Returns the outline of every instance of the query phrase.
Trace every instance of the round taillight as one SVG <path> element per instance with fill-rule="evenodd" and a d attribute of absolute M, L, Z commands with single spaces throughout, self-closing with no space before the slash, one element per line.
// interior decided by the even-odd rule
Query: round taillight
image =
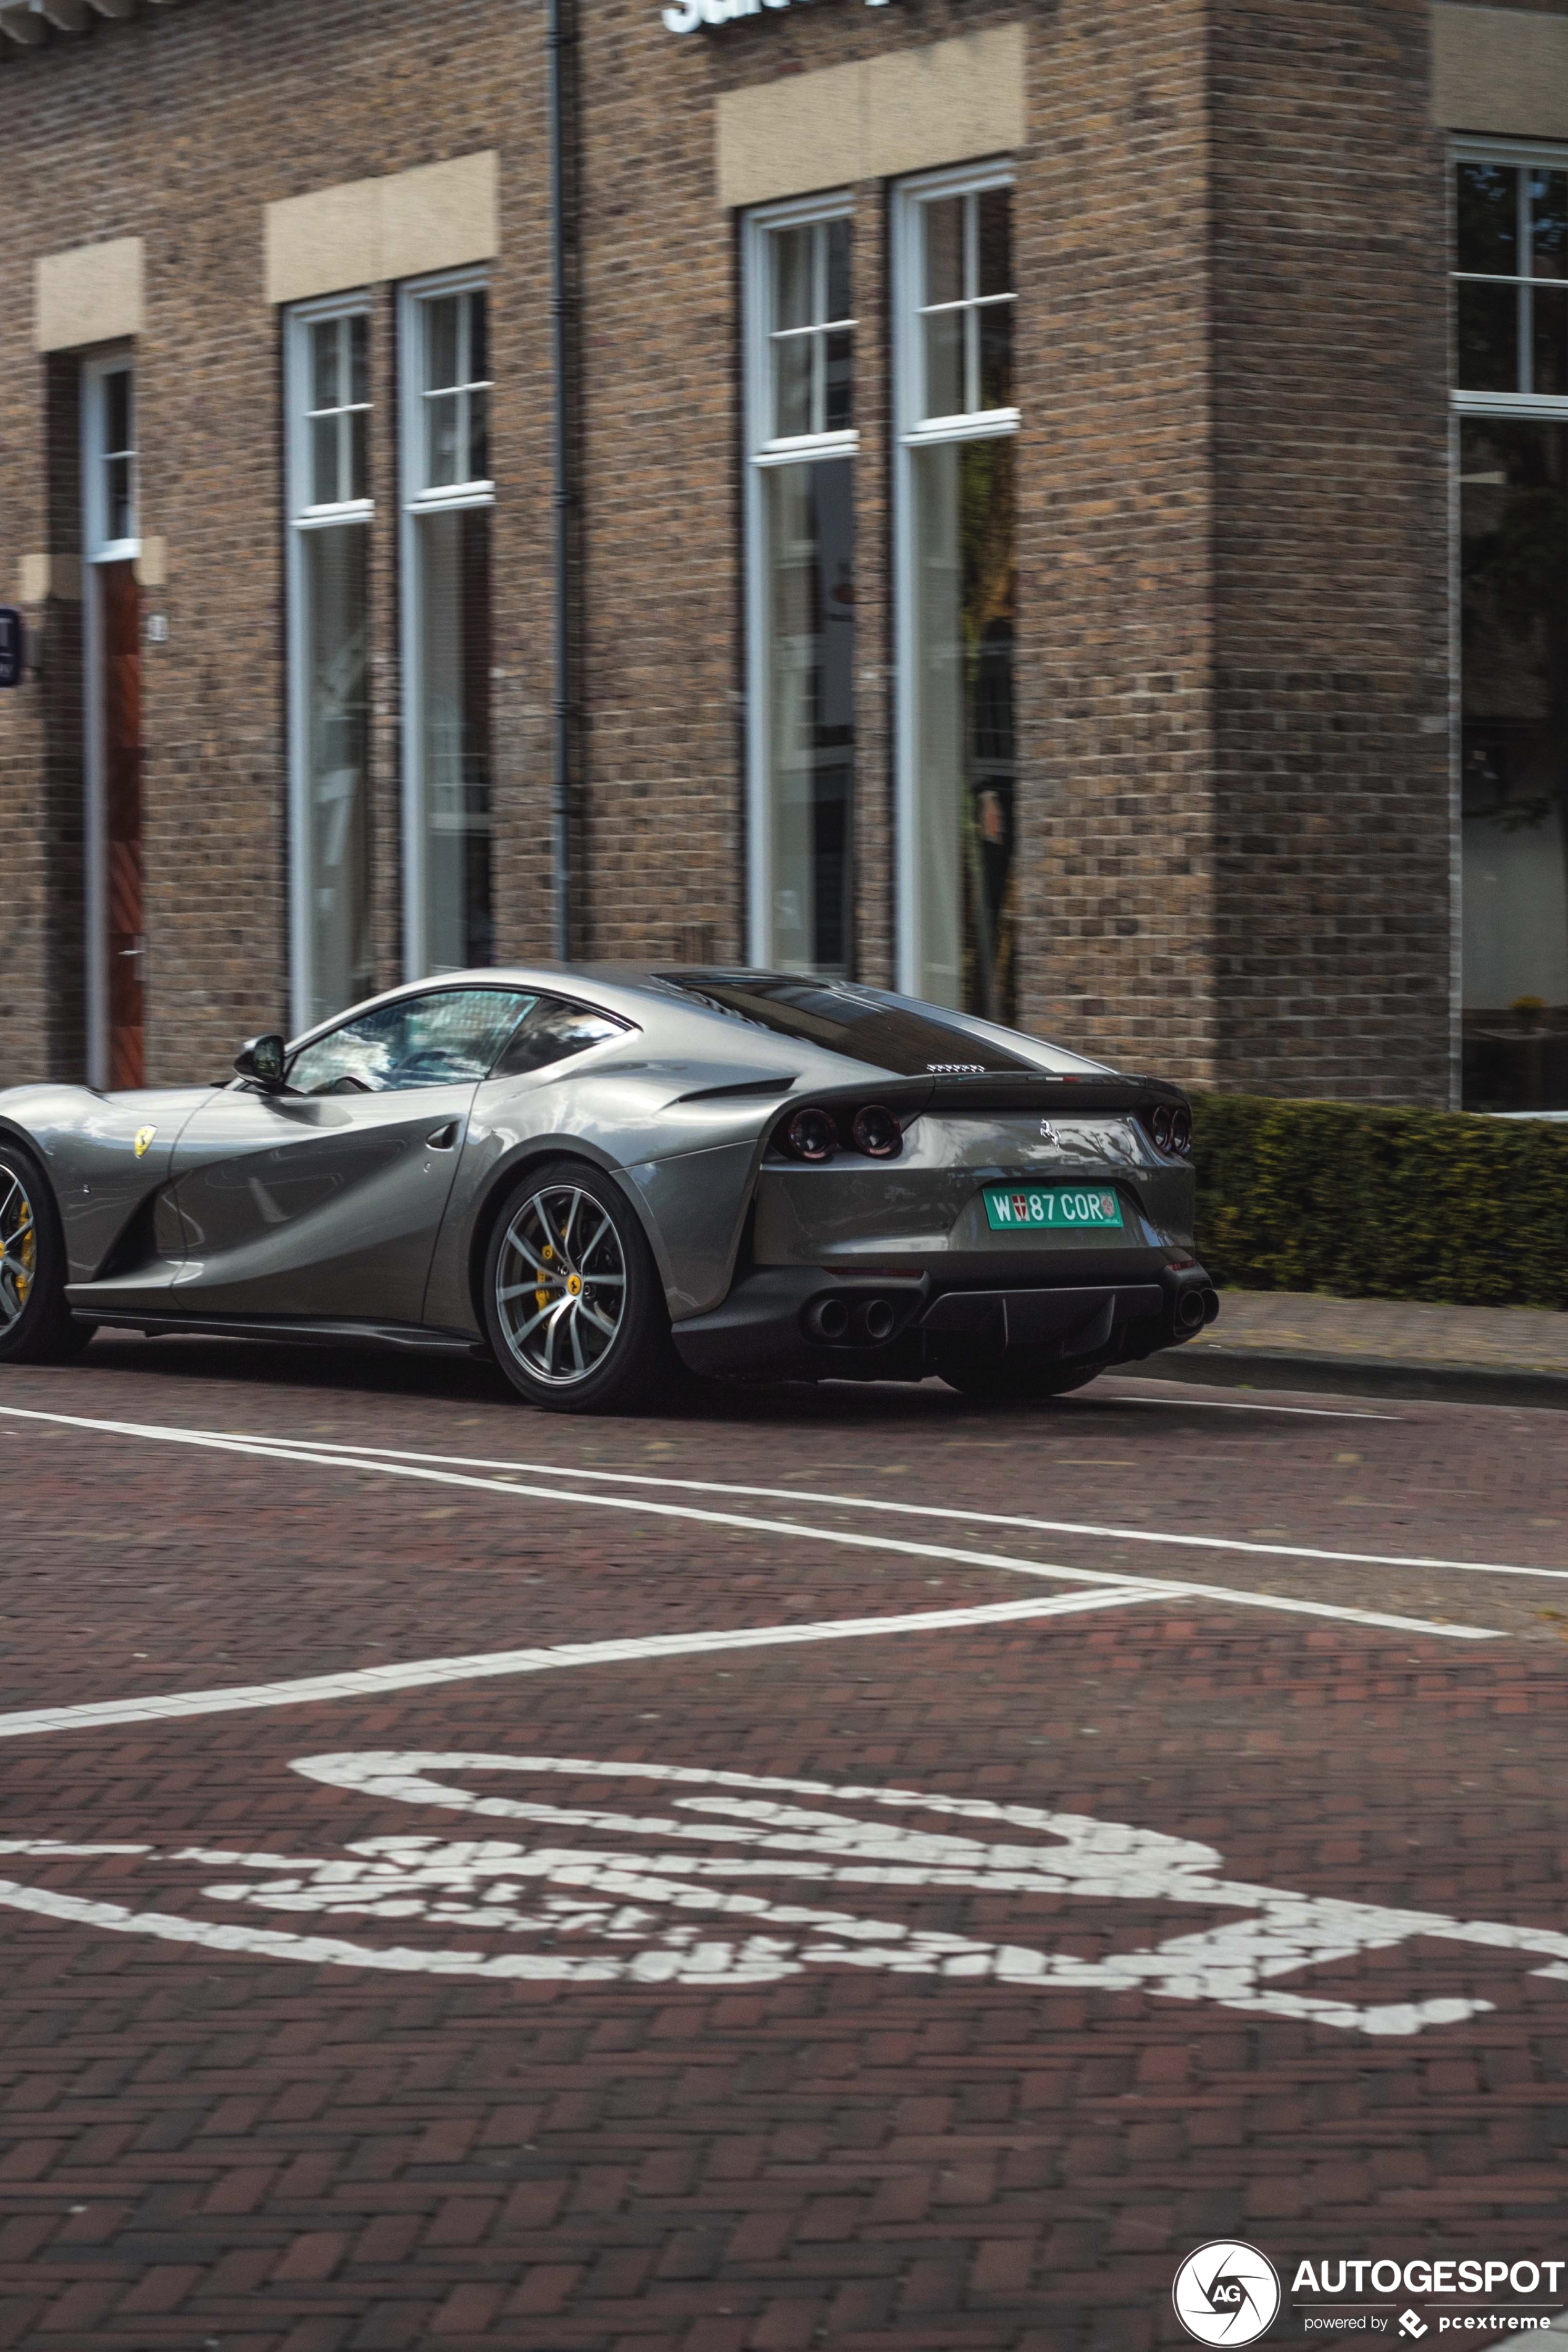
<path fill-rule="evenodd" d="M 838 1138 L 835 1124 L 828 1113 L 819 1108 L 810 1107 L 798 1111 L 789 1122 L 785 1137 L 788 1149 L 800 1159 L 813 1163 L 827 1160 L 837 1149 Z"/>
<path fill-rule="evenodd" d="M 1162 1151 L 1170 1151 L 1173 1142 L 1173 1129 L 1172 1113 L 1167 1107 L 1161 1105 L 1153 1110 L 1151 1119 L 1151 1130 L 1156 1148 Z"/>
<path fill-rule="evenodd" d="M 1184 1108 L 1178 1108 L 1173 1114 L 1171 1125 L 1172 1149 L 1184 1155 L 1190 1153 L 1192 1146 L 1192 1120 L 1190 1111 Z"/>
<path fill-rule="evenodd" d="M 870 1105 L 858 1109 L 853 1122 L 852 1136 L 856 1150 L 875 1159 L 889 1158 L 898 1152 L 902 1134 L 898 1120 L 892 1112 L 880 1105 Z"/>

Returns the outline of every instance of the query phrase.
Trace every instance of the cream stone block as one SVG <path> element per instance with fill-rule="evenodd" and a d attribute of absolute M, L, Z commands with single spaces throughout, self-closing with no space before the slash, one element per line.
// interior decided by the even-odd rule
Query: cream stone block
<path fill-rule="evenodd" d="M 128 237 L 77 247 L 38 257 L 35 265 L 34 347 L 40 352 L 78 348 L 140 335 L 143 323 L 144 242 L 141 237 Z"/>
<path fill-rule="evenodd" d="M 499 158 L 495 151 L 485 151 L 406 172 L 327 187 L 264 206 L 264 278 L 267 300 L 279 304 L 490 258 L 499 251 Z"/>
<path fill-rule="evenodd" d="M 17 579 L 17 603 L 23 605 L 37 605 L 46 603 L 51 596 L 61 601 L 77 602 L 80 597 L 80 566 L 79 558 L 41 552 L 23 554 L 19 559 Z"/>
<path fill-rule="evenodd" d="M 449 162 L 410 170 L 384 181 L 384 274 L 390 278 L 401 278 L 492 258 L 499 251 L 499 154 L 488 150 Z"/>
<path fill-rule="evenodd" d="M 1568 16 L 1508 8 L 1458 4 L 1455 0 L 1437 0 L 1433 10 L 1433 105 L 1435 123 L 1445 129 L 1541 140 L 1568 138 Z"/>
<path fill-rule="evenodd" d="M 1016 148 L 1026 133 L 1026 34 L 1022 24 L 983 30 L 940 43 L 753 85 L 720 95 L 716 103 L 715 172 L 718 200 L 722 207 L 747 205 L 872 178 L 936 167 Z"/>
<path fill-rule="evenodd" d="M 365 180 L 326 187 L 264 206 L 264 273 L 266 299 L 274 304 L 376 282 L 381 277 L 381 200 L 378 181 Z"/>
<path fill-rule="evenodd" d="M 866 66 L 868 88 L 864 177 L 892 176 L 1019 147 L 1026 137 L 1026 27 L 1020 23 L 933 45 L 892 53 Z"/>
<path fill-rule="evenodd" d="M 168 570 L 167 542 L 163 537 L 144 537 L 140 541 L 139 551 L 134 562 L 135 577 L 140 585 L 148 588 L 161 588 L 167 584 Z"/>

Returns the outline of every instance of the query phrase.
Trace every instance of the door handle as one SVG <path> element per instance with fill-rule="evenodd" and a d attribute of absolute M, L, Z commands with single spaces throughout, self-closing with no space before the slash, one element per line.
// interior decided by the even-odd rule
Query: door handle
<path fill-rule="evenodd" d="M 434 1130 L 426 1139 L 428 1148 L 444 1150 L 451 1149 L 457 1140 L 458 1130 L 458 1122 L 454 1118 Z"/>

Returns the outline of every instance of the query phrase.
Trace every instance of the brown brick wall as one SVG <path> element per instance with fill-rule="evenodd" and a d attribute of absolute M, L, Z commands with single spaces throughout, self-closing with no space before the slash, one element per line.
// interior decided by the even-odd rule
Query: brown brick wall
<path fill-rule="evenodd" d="M 1426 117 L 1426 0 L 906 0 L 882 10 L 831 0 L 675 39 L 648 0 L 581 0 L 581 779 L 577 951 L 613 955 L 743 948 L 743 635 L 735 223 L 713 201 L 711 98 L 721 89 L 1025 16 L 1030 56 L 1030 137 L 1016 159 L 1021 405 L 1020 1014 L 1028 1026 L 1201 1082 L 1442 1100 L 1447 1087 L 1447 738 L 1442 169 Z M 31 354 L 31 257 L 98 236 L 147 239 L 147 325 L 138 351 L 145 531 L 169 542 L 168 643 L 145 652 L 150 1076 L 204 1075 L 285 1008 L 287 895 L 279 324 L 260 285 L 261 206 L 278 197 L 492 146 L 501 152 L 501 256 L 494 273 L 496 912 L 503 953 L 550 950 L 550 295 L 542 8 L 508 0 L 377 0 L 373 37 L 357 0 L 195 0 L 8 58 L 0 72 L 15 225 L 0 279 L 0 593 L 20 552 L 63 545 L 64 460 L 44 450 L 70 368 Z M 79 748 L 72 607 L 50 610 L 48 681 L 0 701 L 0 815 L 11 842 L 0 976 L 0 1079 L 80 1066 L 81 1012 L 70 948 L 79 889 Z M 887 189 L 858 188 L 858 959 L 871 980 L 894 971 Z M 378 289 L 374 311 L 373 760 L 378 972 L 397 977 L 400 935 L 394 301 Z"/>
<path fill-rule="evenodd" d="M 137 350 L 143 532 L 168 541 L 169 583 L 142 601 L 169 616 L 169 641 L 143 651 L 149 1078 L 204 1076 L 223 1066 L 241 1036 L 286 1016 L 287 898 L 279 320 L 262 297 L 262 205 L 314 186 L 499 147 L 507 251 L 497 275 L 499 508 L 495 545 L 500 906 L 518 947 L 548 947 L 539 877 L 548 875 L 548 283 L 542 234 L 547 164 L 540 89 L 538 12 L 492 0 L 378 0 L 374 40 L 357 0 L 199 0 L 8 58 L 0 72 L 12 213 L 9 257 L 0 268 L 0 592 L 13 593 L 17 557 L 52 545 L 44 503 L 47 368 L 31 352 L 32 257 L 97 237 L 138 235 L 147 240 L 146 321 Z M 51 894 L 41 782 L 46 694 L 34 687 L 0 700 L 0 817 L 21 851 L 8 879 L 0 978 L 0 1080 L 81 1066 L 80 1012 L 61 1004 L 60 957 L 48 948 Z M 380 289 L 374 321 L 373 760 L 377 955 L 383 982 L 399 977 L 395 448 L 390 373 L 394 304 Z M 66 682 L 79 668 L 69 609 L 48 612 L 49 808 L 79 807 L 79 738 Z M 75 920 L 69 887 L 55 890 L 57 932 Z"/>
<path fill-rule="evenodd" d="M 1220 0 L 1215 21 L 1215 539 L 1217 596 L 1218 942 L 1223 1082 L 1277 1092 L 1447 1102 L 1450 1076 L 1449 794 L 1444 147 L 1428 128 L 1426 0 L 1318 0 L 1309 15 L 1287 0 Z"/>
<path fill-rule="evenodd" d="M 1020 454 L 1024 859 L 1021 1013 L 1026 1024 L 1135 1066 L 1163 1066 L 1201 1083 L 1213 1076 L 1216 1048 L 1210 951 L 1213 877 L 1206 55 L 1202 0 L 1065 0 L 1034 20 L 1031 43 L 1031 149 L 1019 179 L 1025 425 Z"/>

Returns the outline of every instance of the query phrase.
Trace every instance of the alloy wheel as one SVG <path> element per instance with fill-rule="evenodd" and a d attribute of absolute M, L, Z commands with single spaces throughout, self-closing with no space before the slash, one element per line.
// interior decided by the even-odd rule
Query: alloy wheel
<path fill-rule="evenodd" d="M 495 1274 L 495 1302 L 502 1331 L 515 1359 L 533 1379 L 555 1387 L 570 1386 L 589 1377 L 602 1363 L 618 1337 L 626 1309 L 626 1265 L 613 1217 L 593 1195 L 571 1184 L 548 1187 L 531 1197 L 512 1217 L 500 1249 Z"/>
<path fill-rule="evenodd" d="M 30 1200 L 19 1171 L 0 1160 L 0 1331 L 8 1330 L 20 1319 L 32 1288 L 37 1268 L 37 1226 Z"/>

